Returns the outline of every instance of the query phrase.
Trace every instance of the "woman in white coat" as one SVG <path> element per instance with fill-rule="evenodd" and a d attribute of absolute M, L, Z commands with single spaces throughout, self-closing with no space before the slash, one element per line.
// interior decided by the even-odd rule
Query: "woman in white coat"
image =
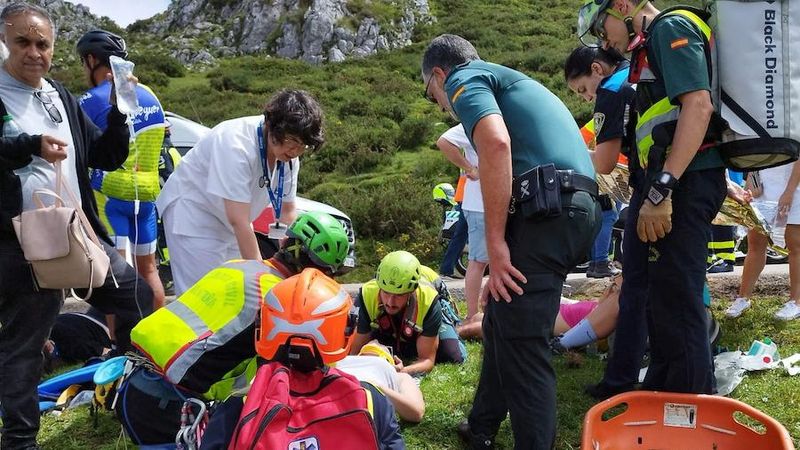
<path fill-rule="evenodd" d="M 261 115 L 227 120 L 216 126 L 188 152 L 165 185 L 156 203 L 164 225 L 176 295 L 181 295 L 206 273 L 230 259 L 260 259 L 260 253 L 251 223 L 268 205 L 273 208 L 277 222 L 269 227 L 277 234 L 295 219 L 295 198 L 300 165 L 299 158 L 304 152 L 318 149 L 324 142 L 321 106 L 308 92 L 295 90 L 281 90 L 270 99 Z"/>

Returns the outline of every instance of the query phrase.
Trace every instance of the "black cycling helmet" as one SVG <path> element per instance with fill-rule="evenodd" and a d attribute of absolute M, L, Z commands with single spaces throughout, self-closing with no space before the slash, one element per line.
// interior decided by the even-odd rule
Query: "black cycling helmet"
<path fill-rule="evenodd" d="M 109 60 L 110 56 L 116 56 L 125 59 L 128 57 L 127 47 L 124 39 L 116 34 L 103 30 L 94 30 L 88 32 L 82 36 L 76 45 L 78 55 L 84 60 L 89 53 L 99 60 L 101 65 L 109 66 Z"/>

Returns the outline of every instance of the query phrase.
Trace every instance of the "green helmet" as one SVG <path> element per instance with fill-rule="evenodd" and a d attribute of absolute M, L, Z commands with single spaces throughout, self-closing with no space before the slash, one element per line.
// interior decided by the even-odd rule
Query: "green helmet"
<path fill-rule="evenodd" d="M 433 200 L 439 203 L 443 203 L 451 205 L 455 205 L 454 197 L 455 195 L 455 190 L 450 183 L 438 183 L 433 189 L 432 194 Z"/>
<path fill-rule="evenodd" d="M 579 11 L 578 18 L 577 34 L 582 43 L 587 46 L 600 46 L 600 41 L 596 27 L 599 16 L 607 10 L 612 0 L 584 0 L 584 4 Z"/>
<path fill-rule="evenodd" d="M 381 261 L 377 270 L 377 282 L 380 289 L 392 294 L 403 294 L 411 292 L 417 288 L 420 278 L 420 263 L 414 255 L 406 251 L 395 251 L 385 256 Z"/>
<path fill-rule="evenodd" d="M 340 268 L 349 252 L 349 243 L 347 234 L 342 224 L 329 214 L 320 212 L 306 212 L 299 215 L 296 219 L 288 228 L 286 234 L 290 238 L 297 239 L 302 246 L 302 250 L 306 253 L 313 263 L 334 273 Z"/>

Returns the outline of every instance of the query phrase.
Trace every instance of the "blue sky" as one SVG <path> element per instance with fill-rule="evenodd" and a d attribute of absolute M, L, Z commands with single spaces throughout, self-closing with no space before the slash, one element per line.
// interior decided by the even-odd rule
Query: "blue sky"
<path fill-rule="evenodd" d="M 85 0 L 66 0 L 72 3 L 78 4 L 82 4 L 88 7 L 92 13 L 98 16 L 107 16 L 114 20 L 118 25 L 124 27 L 137 20 L 151 17 L 156 14 L 166 10 L 171 0 L 137 0 L 133 1 Z"/>

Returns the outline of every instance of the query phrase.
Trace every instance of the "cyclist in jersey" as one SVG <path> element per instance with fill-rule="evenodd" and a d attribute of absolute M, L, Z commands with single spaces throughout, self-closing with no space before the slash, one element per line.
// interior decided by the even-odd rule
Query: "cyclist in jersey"
<path fill-rule="evenodd" d="M 133 123 L 132 141 L 128 158 L 120 169 L 110 172 L 94 169 L 91 173 L 91 183 L 94 190 L 101 219 L 107 228 L 118 251 L 124 256 L 129 243 L 140 275 L 145 279 L 154 292 L 153 305 L 155 310 L 164 304 L 164 290 L 159 277 L 155 261 L 157 235 L 155 201 L 160 191 L 158 167 L 165 127 L 165 117 L 163 109 L 155 94 L 146 86 L 139 84 L 136 89 L 139 108 L 130 119 Z M 104 30 L 95 30 L 87 33 L 78 41 L 77 50 L 91 88 L 79 100 L 80 105 L 88 117 L 101 129 L 107 128 L 106 118 L 111 106 L 108 101 L 112 84 L 106 80 L 107 74 L 111 73 L 109 58 L 115 56 L 127 58 L 126 42 L 119 36 Z"/>

